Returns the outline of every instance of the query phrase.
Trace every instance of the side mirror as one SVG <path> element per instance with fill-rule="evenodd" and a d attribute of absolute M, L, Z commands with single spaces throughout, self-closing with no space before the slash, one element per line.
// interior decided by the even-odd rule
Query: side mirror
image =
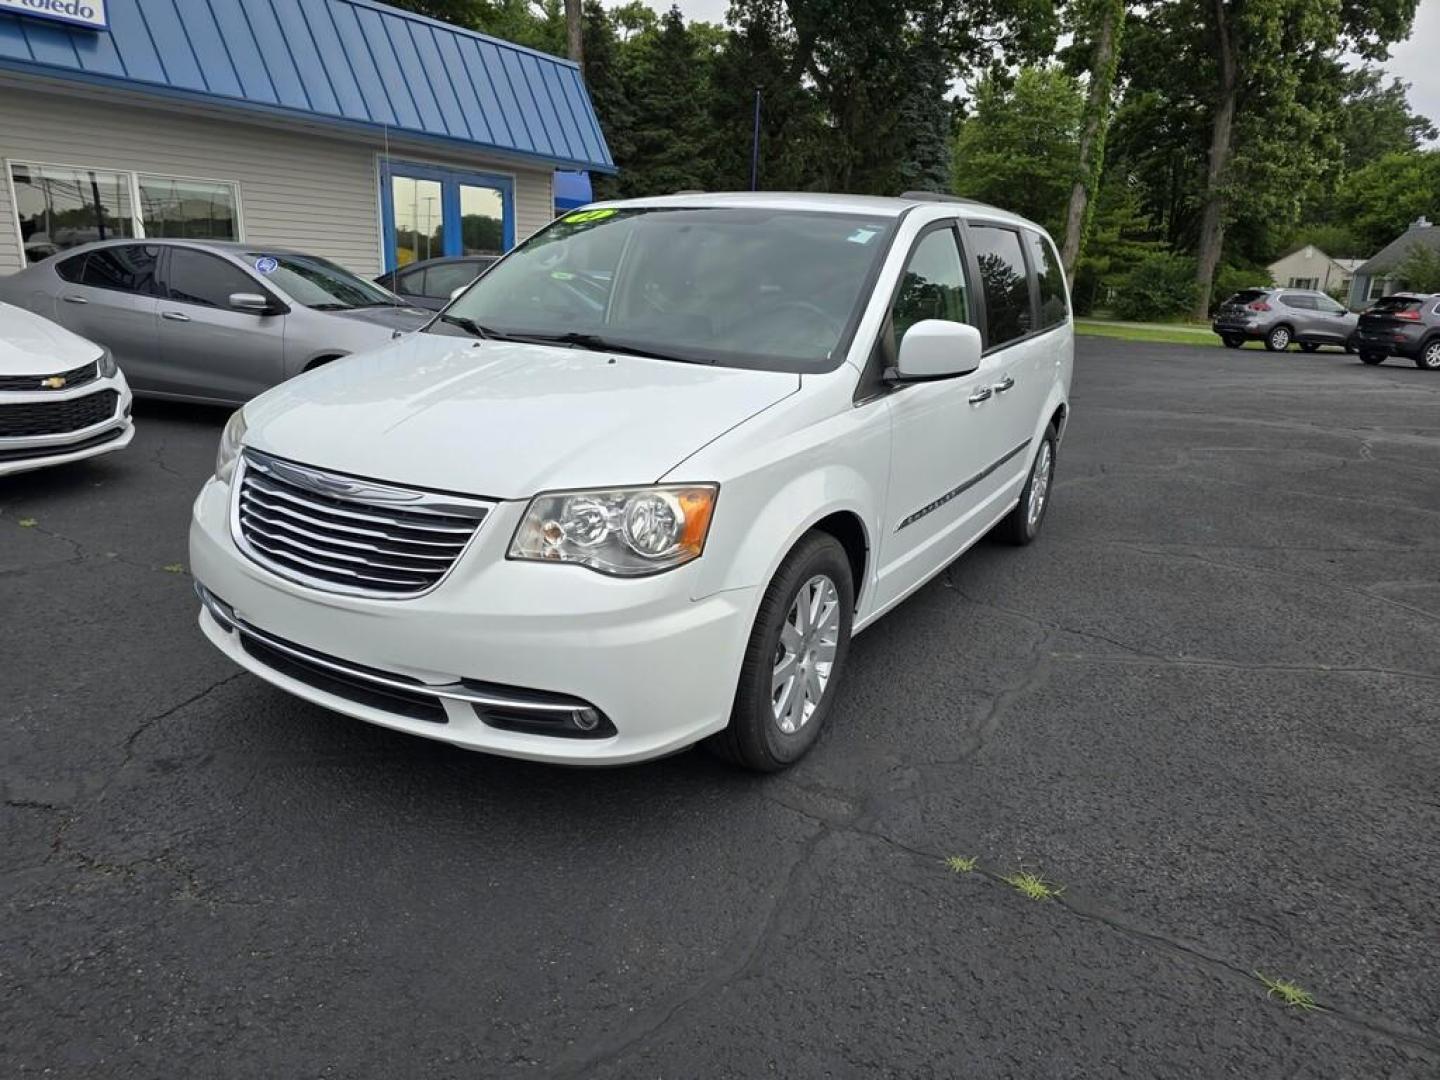
<path fill-rule="evenodd" d="M 273 311 L 271 301 L 265 295 L 254 293 L 231 293 L 228 298 L 228 305 L 232 310 L 261 315 L 269 314 Z"/>
<path fill-rule="evenodd" d="M 897 366 L 886 373 L 889 382 L 924 381 L 964 375 L 978 370 L 981 362 L 982 344 L 979 329 L 967 324 L 945 320 L 929 319 L 915 323 L 905 333 L 899 345 Z"/>

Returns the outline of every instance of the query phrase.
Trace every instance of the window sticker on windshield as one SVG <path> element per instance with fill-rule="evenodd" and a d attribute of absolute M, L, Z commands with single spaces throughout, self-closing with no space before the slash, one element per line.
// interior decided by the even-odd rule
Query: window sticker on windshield
<path fill-rule="evenodd" d="M 566 281 L 573 280 L 575 275 L 571 272 L 556 270 L 550 273 L 550 277 L 555 280 Z"/>
<path fill-rule="evenodd" d="M 616 214 L 616 209 L 597 209 L 573 213 L 565 217 L 564 221 L 571 223 L 581 223 L 602 220 Z"/>
<path fill-rule="evenodd" d="M 867 244 L 876 234 L 878 230 L 860 228 L 855 230 L 847 239 L 849 242 L 859 244 Z"/>
<path fill-rule="evenodd" d="M 273 257 L 265 256 L 256 259 L 254 263 L 254 268 L 259 273 L 267 275 L 272 273 L 278 269 L 278 261 Z"/>

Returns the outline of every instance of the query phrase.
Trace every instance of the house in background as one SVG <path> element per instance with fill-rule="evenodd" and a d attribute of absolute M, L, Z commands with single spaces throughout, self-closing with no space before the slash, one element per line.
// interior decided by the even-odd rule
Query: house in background
<path fill-rule="evenodd" d="M 367 277 L 424 257 L 500 252 L 549 223 L 557 198 L 588 199 L 588 173 L 615 170 L 576 64 L 371 0 L 91 0 L 82 4 L 25 0 L 0 4 L 0 275 L 85 241 L 104 238 L 197 237 L 307 250 Z"/>
<path fill-rule="evenodd" d="M 1374 300 L 1391 292 L 1400 291 L 1404 284 L 1397 276 L 1398 269 L 1414 246 L 1422 246 L 1440 254 L 1440 230 L 1422 215 L 1404 233 L 1359 267 L 1355 274 L 1349 297 L 1349 306 L 1354 310 L 1362 309 Z"/>
<path fill-rule="evenodd" d="M 1353 275 L 1364 260 L 1333 258 L 1313 245 L 1304 245 L 1266 267 L 1274 284 L 1284 288 L 1313 289 L 1331 293 L 1348 291 Z"/>

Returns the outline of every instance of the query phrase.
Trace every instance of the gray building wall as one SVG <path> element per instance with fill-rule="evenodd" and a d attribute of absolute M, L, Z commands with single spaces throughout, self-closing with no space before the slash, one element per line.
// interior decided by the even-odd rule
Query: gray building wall
<path fill-rule="evenodd" d="M 24 265 L 8 169 L 9 161 L 126 170 L 232 182 L 238 187 L 242 240 L 258 245 L 288 246 L 326 257 L 366 277 L 382 272 L 378 173 L 383 144 L 320 126 L 263 126 L 242 113 L 163 104 L 95 89 L 82 94 L 36 81 L 6 78 L 0 81 L 0 154 L 5 166 L 0 182 L 0 274 L 16 271 Z M 529 168 L 475 154 L 453 153 L 393 138 L 389 150 L 393 159 L 469 168 L 514 178 L 515 240 L 524 239 L 553 218 L 552 171 Z"/>

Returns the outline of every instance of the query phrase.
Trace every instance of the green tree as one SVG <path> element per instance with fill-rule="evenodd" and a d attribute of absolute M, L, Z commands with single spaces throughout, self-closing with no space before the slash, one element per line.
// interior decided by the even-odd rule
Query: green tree
<path fill-rule="evenodd" d="M 1082 249 L 1091 203 L 1101 178 L 1105 159 L 1105 143 L 1113 110 L 1114 87 L 1126 15 L 1126 0 L 1087 0 L 1072 7 L 1076 37 L 1071 52 L 1084 56 L 1084 69 L 1088 77 L 1085 100 L 1081 118 L 1076 170 L 1066 210 L 1061 258 L 1067 277 L 1071 277 Z"/>
<path fill-rule="evenodd" d="M 1404 232 L 1410 223 L 1422 215 L 1434 215 L 1440 205 L 1440 150 L 1398 152 L 1384 155 L 1346 177 L 1335 194 L 1334 212 L 1337 218 L 1348 223 L 1361 240 L 1363 253 L 1372 254 Z"/>
<path fill-rule="evenodd" d="M 1082 96 L 1076 81 L 1058 68 L 1023 67 L 1011 87 L 1001 73 L 988 76 L 977 88 L 972 103 L 973 113 L 964 123 L 955 142 L 955 193 L 1000 205 L 1035 220 L 1055 234 L 1059 234 L 1077 165 Z"/>
<path fill-rule="evenodd" d="M 648 195 L 708 187 L 712 169 L 705 150 L 709 142 L 706 103 L 712 54 L 701 48 L 676 6 L 660 18 L 657 28 L 638 37 L 627 46 L 633 51 L 628 72 L 633 125 L 630 134 L 632 147 L 628 160 L 621 163 L 620 190 L 626 196 Z"/>
<path fill-rule="evenodd" d="M 1440 293 L 1440 250 L 1417 243 L 1411 246 L 1408 252 L 1396 270 L 1396 276 L 1404 285 L 1407 290 L 1422 293 Z"/>

